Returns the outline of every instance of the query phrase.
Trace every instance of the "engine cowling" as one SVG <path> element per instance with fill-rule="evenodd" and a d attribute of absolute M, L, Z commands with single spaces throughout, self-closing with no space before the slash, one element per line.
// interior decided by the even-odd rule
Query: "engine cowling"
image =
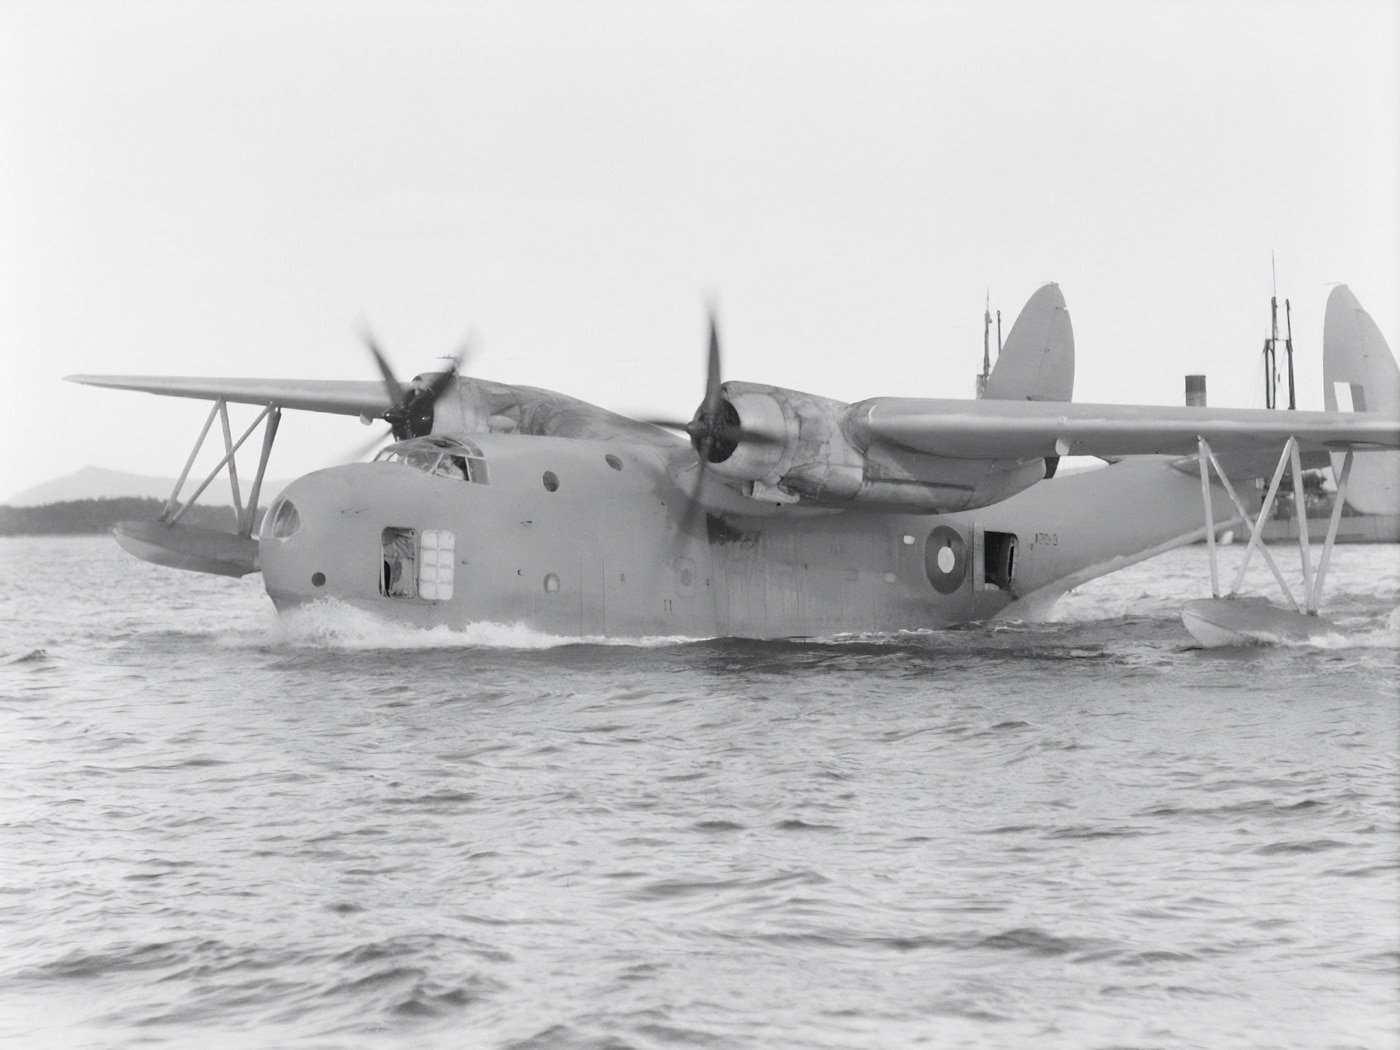
<path fill-rule="evenodd" d="M 861 447 L 850 436 L 860 430 L 848 425 L 853 405 L 798 391 L 752 383 L 728 382 L 720 385 L 720 405 L 729 438 L 709 445 L 709 470 L 753 499 L 781 503 L 805 501 L 862 506 L 874 509 L 946 513 L 989 505 L 1030 487 L 1046 476 L 1046 463 L 1040 459 L 1015 461 L 953 458 L 887 446 Z"/>
<path fill-rule="evenodd" d="M 721 385 L 721 408 L 738 429 L 738 439 L 711 447 L 711 471 L 724 480 L 737 484 L 753 497 L 789 503 L 797 498 L 851 500 L 857 497 L 864 479 L 864 457 L 846 438 L 841 424 L 848 407 L 846 403 L 798 391 L 752 383 L 729 382 Z"/>

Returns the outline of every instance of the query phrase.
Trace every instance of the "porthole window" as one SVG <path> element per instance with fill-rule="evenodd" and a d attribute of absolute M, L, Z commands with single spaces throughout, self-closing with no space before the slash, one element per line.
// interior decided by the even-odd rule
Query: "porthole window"
<path fill-rule="evenodd" d="M 264 534 L 280 540 L 288 539 L 302 529 L 302 521 L 295 505 L 289 500 L 282 500 L 275 504 L 263 523 Z"/>
<path fill-rule="evenodd" d="M 559 486 L 559 480 L 556 474 L 551 471 L 545 471 L 542 478 L 542 482 L 546 490 L 550 492 L 556 491 Z"/>
<path fill-rule="evenodd" d="M 544 589 L 547 594 L 555 594 L 559 592 L 561 584 L 560 578 L 555 573 L 548 573 L 544 579 Z"/>
<path fill-rule="evenodd" d="M 610 454 L 605 454 L 605 461 L 609 467 L 616 471 L 621 471 L 623 467 L 622 461 L 616 455 Z"/>

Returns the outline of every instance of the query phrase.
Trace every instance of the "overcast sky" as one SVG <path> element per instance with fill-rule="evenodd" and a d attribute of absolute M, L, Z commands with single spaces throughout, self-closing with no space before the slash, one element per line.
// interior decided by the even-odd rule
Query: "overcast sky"
<path fill-rule="evenodd" d="M 727 378 L 774 383 L 852 401 L 875 395 L 971 396 L 981 356 L 984 295 L 1009 323 L 1039 283 L 1057 280 L 1071 308 L 1078 354 L 1076 400 L 1180 404 L 1184 373 L 1207 372 L 1212 405 L 1262 405 L 1258 367 L 1276 258 L 1279 297 L 1291 298 L 1303 407 L 1320 407 L 1321 316 L 1331 282 L 1347 282 L 1395 348 L 1400 345 L 1400 4 L 1393 0 L 1041 0 L 1037 2 L 271 3 L 0 1 L 0 352 L 4 365 L 0 498 L 86 466 L 175 474 L 208 409 L 199 403 L 76 387 L 59 379 L 77 372 L 372 379 L 376 374 L 354 331 L 367 318 L 405 378 L 477 330 L 476 374 L 562 390 L 618 410 L 688 417 L 702 393 L 705 293 L 719 296 Z M 270 473 L 282 479 L 334 461 L 367 438 L 353 419 L 287 415 Z"/>

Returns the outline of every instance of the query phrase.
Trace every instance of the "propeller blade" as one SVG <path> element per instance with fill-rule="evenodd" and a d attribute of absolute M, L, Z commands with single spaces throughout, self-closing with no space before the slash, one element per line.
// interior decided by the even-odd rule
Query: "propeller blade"
<path fill-rule="evenodd" d="M 446 367 L 431 374 L 430 380 L 419 377 L 405 387 L 399 382 L 368 325 L 363 322 L 360 326 L 360 335 L 374 360 L 382 378 L 389 404 L 380 417 L 390 424 L 394 438 L 399 440 L 431 432 L 436 403 L 458 376 L 461 363 L 472 349 L 472 336 L 468 336 L 456 353 L 446 359 Z"/>
<path fill-rule="evenodd" d="M 707 449 L 714 438 L 725 440 L 749 442 L 759 445 L 781 444 L 783 439 L 763 432 L 745 429 L 741 426 L 721 421 L 710 427 L 705 427 L 696 417 L 684 422 L 672 419 L 656 418 L 641 418 L 637 421 L 665 429 L 682 431 L 689 435 L 695 443 L 706 442 Z"/>
<path fill-rule="evenodd" d="M 672 430 L 688 431 L 692 421 L 680 421 L 672 419 L 656 418 L 642 418 L 638 420 L 650 425 Z"/>
<path fill-rule="evenodd" d="M 446 389 L 457 377 L 463 354 L 459 352 L 448 359 L 448 369 L 436 374 L 423 392 L 430 396 L 434 403 Z"/>
<path fill-rule="evenodd" d="M 388 434 L 376 433 L 367 441 L 356 446 L 347 454 L 342 457 L 343 461 L 349 463 L 361 461 L 380 446 L 392 439 L 392 432 Z"/>
<path fill-rule="evenodd" d="M 374 336 L 367 324 L 362 323 L 360 330 L 361 337 L 372 355 L 383 379 L 384 385 L 391 405 L 397 405 L 403 400 L 404 394 L 403 388 L 394 375 L 392 370 L 380 349 Z"/>
<path fill-rule="evenodd" d="M 697 447 L 697 468 L 693 486 L 687 494 L 687 504 L 682 514 L 679 528 L 681 535 L 689 535 L 696 527 L 698 518 L 704 511 L 701 498 L 706 472 L 709 468 L 709 457 L 712 440 L 708 435 L 699 439 Z"/>
<path fill-rule="evenodd" d="M 679 526 L 684 536 L 695 529 L 698 516 L 704 512 L 701 499 L 706 472 L 709 468 L 719 425 L 723 415 L 723 401 L 721 393 L 722 371 L 715 303 L 712 298 L 707 302 L 708 340 L 705 389 L 702 402 L 692 419 L 680 427 L 689 437 L 697 455 L 697 466 L 694 484 L 688 495 L 688 501 Z"/>
<path fill-rule="evenodd" d="M 702 410 L 705 415 L 712 417 L 720 410 L 720 388 L 722 381 L 721 359 L 715 307 L 712 300 L 708 305 L 708 320 L 709 336 L 707 362 L 707 378 Z"/>

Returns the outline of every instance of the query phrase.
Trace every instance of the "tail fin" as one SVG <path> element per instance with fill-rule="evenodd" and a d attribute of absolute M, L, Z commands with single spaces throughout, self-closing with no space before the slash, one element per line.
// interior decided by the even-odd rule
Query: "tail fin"
<path fill-rule="evenodd" d="M 988 380 L 984 396 L 990 400 L 1071 401 L 1074 373 L 1074 344 L 1070 317 L 1058 285 L 1049 283 L 1039 288 L 1026 303 L 1010 331 Z"/>
<path fill-rule="evenodd" d="M 1345 285 L 1337 285 L 1329 295 L 1324 320 L 1323 347 L 1324 404 L 1328 411 L 1364 411 L 1400 415 L 1400 371 L 1377 325 Z M 1370 514 L 1400 514 L 1400 452 L 1372 452 L 1357 456 L 1350 477 L 1347 501 L 1358 512 Z M 1341 456 L 1334 456 L 1334 471 L 1339 469 Z"/>

